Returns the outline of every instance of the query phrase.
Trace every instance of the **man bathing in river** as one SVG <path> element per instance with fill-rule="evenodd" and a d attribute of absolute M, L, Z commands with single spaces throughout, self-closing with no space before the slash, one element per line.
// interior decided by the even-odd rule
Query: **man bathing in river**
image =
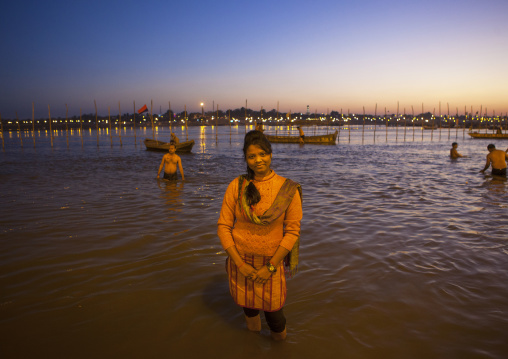
<path fill-rule="evenodd" d="M 506 163 L 508 160 L 508 148 L 505 152 L 496 149 L 494 144 L 489 144 L 487 147 L 489 153 L 486 158 L 486 163 L 484 169 L 479 172 L 483 172 L 489 168 L 490 165 L 492 165 L 492 175 L 502 176 L 506 176 L 506 170 L 507 166 Z"/>
<path fill-rule="evenodd" d="M 455 142 L 452 143 L 452 148 L 450 150 L 450 156 L 453 160 L 454 159 L 462 157 L 467 157 L 462 155 L 457 151 L 458 144 Z"/>
<path fill-rule="evenodd" d="M 184 179 L 184 174 L 181 162 L 181 158 L 176 154 L 176 148 L 175 144 L 171 141 L 169 148 L 169 153 L 165 154 L 163 157 L 158 171 L 157 178 L 160 178 L 160 174 L 164 166 L 164 179 L 169 180 L 177 180 L 177 164 L 183 181 Z"/>

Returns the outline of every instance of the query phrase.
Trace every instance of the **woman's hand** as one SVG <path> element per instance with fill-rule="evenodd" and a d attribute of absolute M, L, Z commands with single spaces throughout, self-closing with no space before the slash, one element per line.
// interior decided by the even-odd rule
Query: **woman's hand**
<path fill-rule="evenodd" d="M 246 263 L 245 263 L 239 267 L 239 270 L 242 275 L 251 280 L 254 280 L 256 277 L 256 269 L 252 267 L 252 266 Z"/>
<path fill-rule="evenodd" d="M 271 276 L 272 274 L 268 269 L 266 266 L 262 266 L 259 270 L 256 271 L 255 276 L 254 282 L 262 284 L 265 284 Z"/>

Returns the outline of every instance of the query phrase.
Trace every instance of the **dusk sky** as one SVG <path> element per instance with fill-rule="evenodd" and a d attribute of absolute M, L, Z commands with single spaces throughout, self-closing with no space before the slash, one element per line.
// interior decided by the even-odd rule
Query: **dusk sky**
<path fill-rule="evenodd" d="M 199 1 L 195 0 L 177 1 L 31 1 L 19 0 L 0 4 L 0 113 L 3 118 L 31 118 L 33 101 L 36 117 L 47 117 L 49 104 L 52 116 L 65 116 L 65 104 L 69 106 L 69 116 L 94 112 L 94 99 L 97 103 L 99 114 L 107 115 L 108 107 L 117 115 L 120 101 L 123 113 L 133 111 L 133 100 L 138 108 L 153 101 L 154 112 L 166 111 L 170 100 L 173 111 L 201 111 L 200 102 L 204 102 L 205 111 L 211 111 L 212 101 L 223 110 L 241 108 L 248 99 L 248 108 L 270 110 L 279 107 L 281 112 L 305 112 L 308 104 L 311 112 L 344 111 L 373 113 L 378 103 L 378 115 L 386 109 L 394 114 L 400 101 L 400 111 L 420 113 L 423 102 L 425 111 L 437 111 L 440 101 L 442 114 L 446 114 L 449 103 L 451 113 L 482 109 L 499 114 L 508 112 L 508 0 L 352 1 L 264 1 Z"/>

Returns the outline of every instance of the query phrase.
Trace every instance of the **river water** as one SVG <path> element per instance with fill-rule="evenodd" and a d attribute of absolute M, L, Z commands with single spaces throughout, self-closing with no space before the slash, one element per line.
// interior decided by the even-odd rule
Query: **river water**
<path fill-rule="evenodd" d="M 285 308 L 289 338 L 283 343 L 272 342 L 264 318 L 262 334 L 247 332 L 241 311 L 230 298 L 224 267 L 225 255 L 215 231 L 223 195 L 229 182 L 246 169 L 241 152 L 245 126 L 231 128 L 189 127 L 188 138 L 197 141 L 191 154 L 181 154 L 186 182 L 169 183 L 155 178 L 162 154 L 145 150 L 141 139 L 153 136 L 151 128 L 119 131 L 85 131 L 81 140 L 80 132 L 57 132 L 52 148 L 47 132 L 35 132 L 35 147 L 30 133 L 4 133 L 5 149 L 0 152 L 0 358 L 160 358 L 164 357 L 261 358 L 267 357 L 312 358 L 507 358 L 508 354 L 508 182 L 482 173 L 489 141 L 506 150 L 507 142 L 469 138 L 462 130 L 425 131 L 399 128 L 342 128 L 337 146 L 273 144 L 272 168 L 279 174 L 300 182 L 303 188 L 303 212 L 299 274 L 288 282 L 288 297 Z M 453 140 L 459 142 L 459 152 L 470 157 L 450 161 L 448 154 Z M 158 129 L 155 137 L 166 140 L 170 129 Z M 182 141 L 187 135 L 180 126 L 175 130 Z"/>

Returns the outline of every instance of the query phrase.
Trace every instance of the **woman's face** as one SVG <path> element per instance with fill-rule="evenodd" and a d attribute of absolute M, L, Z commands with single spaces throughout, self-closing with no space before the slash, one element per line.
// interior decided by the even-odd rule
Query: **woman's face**
<path fill-rule="evenodd" d="M 246 155 L 246 161 L 249 168 L 254 171 L 256 177 L 263 177 L 267 176 L 270 172 L 270 168 L 272 155 L 265 152 L 262 148 L 257 145 L 251 145 L 247 148 Z"/>

